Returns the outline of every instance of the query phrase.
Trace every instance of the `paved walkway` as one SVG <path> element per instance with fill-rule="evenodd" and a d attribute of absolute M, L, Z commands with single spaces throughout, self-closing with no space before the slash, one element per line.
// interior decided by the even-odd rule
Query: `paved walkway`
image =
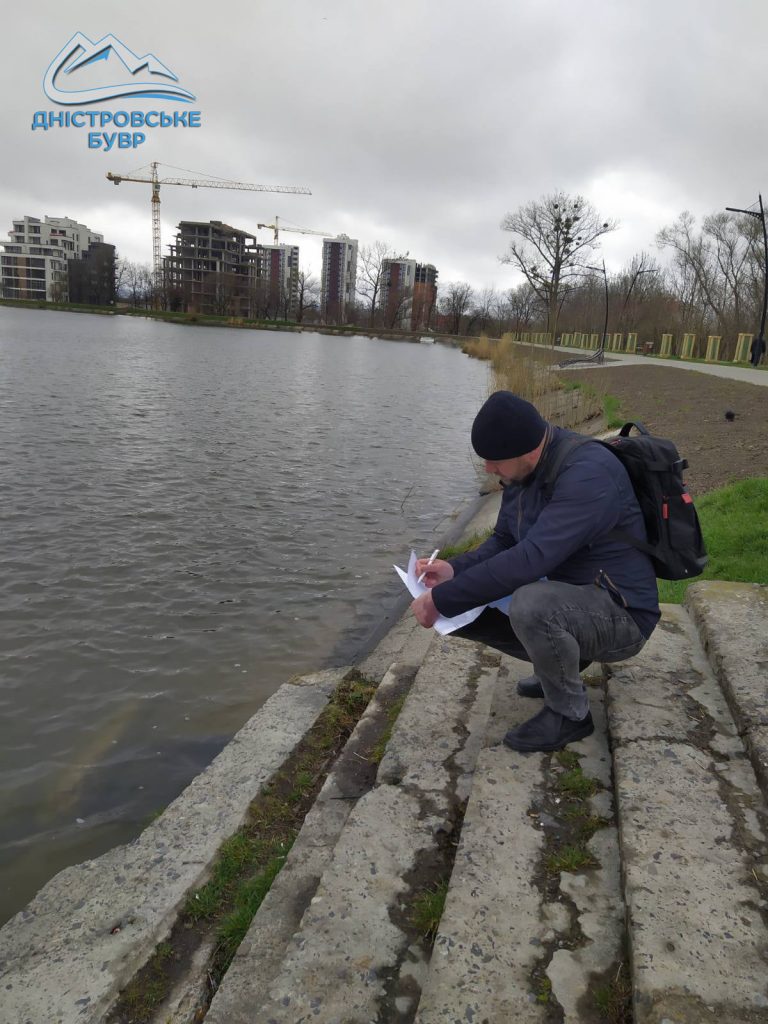
<path fill-rule="evenodd" d="M 627 365 L 660 366 L 698 371 L 703 373 L 768 387 L 768 372 L 760 369 L 686 361 L 648 357 L 640 355 L 610 352 L 606 354 L 605 368 Z M 588 350 L 567 347 L 557 348 L 568 357 L 582 355 L 588 358 L 590 354 Z M 576 366 L 569 369 L 585 369 L 590 367 L 584 366 Z"/>

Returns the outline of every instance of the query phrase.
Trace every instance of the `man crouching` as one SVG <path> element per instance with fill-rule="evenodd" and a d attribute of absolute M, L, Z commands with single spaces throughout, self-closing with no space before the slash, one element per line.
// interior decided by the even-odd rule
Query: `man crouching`
<path fill-rule="evenodd" d="M 487 473 L 498 475 L 504 489 L 499 515 L 492 535 L 475 550 L 446 561 L 419 559 L 415 569 L 430 590 L 411 603 L 419 624 L 430 628 L 440 614 L 450 618 L 472 608 L 510 597 L 504 611 L 489 607 L 471 624 L 449 635 L 470 639 L 532 663 L 534 674 L 518 683 L 519 695 L 545 699 L 544 707 L 529 720 L 509 730 L 503 742 L 518 751 L 552 751 L 592 734 L 594 728 L 586 690 L 579 673 L 593 661 L 619 662 L 639 653 L 660 617 L 655 573 L 650 559 L 625 538 L 647 541 L 642 512 L 623 464 L 608 450 L 598 443 L 583 444 L 568 452 L 553 481 L 547 478 L 573 433 L 547 423 L 532 404 L 507 391 L 498 391 L 485 402 L 474 421 L 470 440 Z"/>

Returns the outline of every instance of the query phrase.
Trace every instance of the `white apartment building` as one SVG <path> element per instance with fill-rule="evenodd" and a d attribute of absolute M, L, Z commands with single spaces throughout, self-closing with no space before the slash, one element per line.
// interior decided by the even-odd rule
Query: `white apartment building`
<path fill-rule="evenodd" d="M 347 312 L 354 307 L 356 288 L 356 270 L 358 242 L 342 233 L 335 238 L 327 238 L 323 240 L 322 274 L 321 279 L 321 310 L 323 319 L 329 322 L 342 323 L 346 322 Z"/>
<path fill-rule="evenodd" d="M 68 297 L 67 260 L 86 258 L 91 243 L 103 241 L 103 237 L 86 226 L 66 217 L 45 217 L 43 221 L 34 217 L 26 216 L 14 220 L 8 241 L 0 242 L 0 246 L 4 251 L 0 256 L 0 297 L 7 298 L 65 301 Z"/>

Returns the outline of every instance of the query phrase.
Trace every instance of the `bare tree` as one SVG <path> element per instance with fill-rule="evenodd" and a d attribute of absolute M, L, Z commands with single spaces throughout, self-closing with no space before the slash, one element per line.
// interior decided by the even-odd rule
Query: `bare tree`
<path fill-rule="evenodd" d="M 530 328 L 534 322 L 542 306 L 542 300 L 527 281 L 514 288 L 509 289 L 506 295 L 506 303 L 511 329 L 518 332 Z"/>
<path fill-rule="evenodd" d="M 373 327 L 382 284 L 382 264 L 385 259 L 394 255 L 388 243 L 381 241 L 376 241 L 371 245 L 361 247 L 358 252 L 357 273 L 357 291 L 363 300 L 369 312 L 369 326 Z"/>
<path fill-rule="evenodd" d="M 616 327 L 622 332 L 626 327 L 627 323 L 635 323 L 638 318 L 639 309 L 654 287 L 653 276 L 661 274 L 661 268 L 653 256 L 643 251 L 633 257 L 628 267 L 616 277 L 616 283 L 623 296 Z"/>
<path fill-rule="evenodd" d="M 441 313 L 449 319 L 449 332 L 455 335 L 460 334 L 462 319 L 466 314 L 471 305 L 473 297 L 473 291 L 470 285 L 463 282 L 452 282 L 442 285 L 440 298 L 438 303 Z"/>
<path fill-rule="evenodd" d="M 412 310 L 413 288 L 402 285 L 388 288 L 386 305 L 383 309 L 385 326 L 392 330 L 396 327 L 405 328 L 409 327 L 412 316 Z"/>
<path fill-rule="evenodd" d="M 695 230 L 695 217 L 686 211 L 670 226 L 661 230 L 657 236 L 658 247 L 672 249 L 673 285 L 680 295 L 684 308 L 691 310 L 698 307 L 700 325 L 705 330 L 713 321 L 722 335 L 737 331 L 745 317 L 745 304 L 748 308 L 750 320 L 753 316 L 755 267 L 755 256 L 761 251 L 754 243 L 754 227 L 749 223 L 752 219 L 723 212 L 705 217 L 700 233 Z"/>
<path fill-rule="evenodd" d="M 312 308 L 316 307 L 318 302 L 320 285 L 316 277 L 312 274 L 311 270 L 303 271 L 303 270 L 298 273 L 298 282 L 296 312 L 296 319 L 299 324 L 303 321 L 305 312 L 308 308 Z"/>
<path fill-rule="evenodd" d="M 592 205 L 581 196 L 571 196 L 559 191 L 527 204 L 515 212 L 505 216 L 501 224 L 503 230 L 509 231 L 519 237 L 511 240 L 508 254 L 501 258 L 503 262 L 513 265 L 523 273 L 528 283 L 547 308 L 547 328 L 555 338 L 559 311 L 568 292 L 579 280 L 592 259 L 600 237 L 618 226 L 616 222 L 601 219 Z"/>
<path fill-rule="evenodd" d="M 491 286 L 485 288 L 476 296 L 470 316 L 466 328 L 468 334 L 473 326 L 477 323 L 481 332 L 487 331 L 490 323 L 492 322 L 497 304 L 497 294 L 495 288 Z"/>

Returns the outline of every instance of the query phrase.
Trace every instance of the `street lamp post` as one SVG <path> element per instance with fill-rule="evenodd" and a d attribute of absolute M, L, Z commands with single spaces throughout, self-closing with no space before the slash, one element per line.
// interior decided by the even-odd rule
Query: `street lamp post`
<path fill-rule="evenodd" d="M 605 306 L 604 313 L 604 326 L 599 347 L 595 354 L 595 358 L 598 363 L 604 361 L 605 345 L 605 341 L 607 334 L 609 303 L 609 296 L 607 274 L 604 259 L 601 267 L 591 266 L 586 266 L 585 269 L 594 271 L 603 275 L 604 285 Z"/>
<path fill-rule="evenodd" d="M 768 232 L 766 228 L 766 221 L 762 198 L 762 194 L 759 194 L 759 212 L 757 211 L 726 207 L 725 209 L 730 212 L 736 212 L 757 218 L 761 221 L 763 234 L 764 250 L 764 282 L 763 299 L 761 319 L 758 337 L 759 346 L 760 350 L 765 341 L 764 337 L 766 318 L 766 311 L 768 307 Z"/>

